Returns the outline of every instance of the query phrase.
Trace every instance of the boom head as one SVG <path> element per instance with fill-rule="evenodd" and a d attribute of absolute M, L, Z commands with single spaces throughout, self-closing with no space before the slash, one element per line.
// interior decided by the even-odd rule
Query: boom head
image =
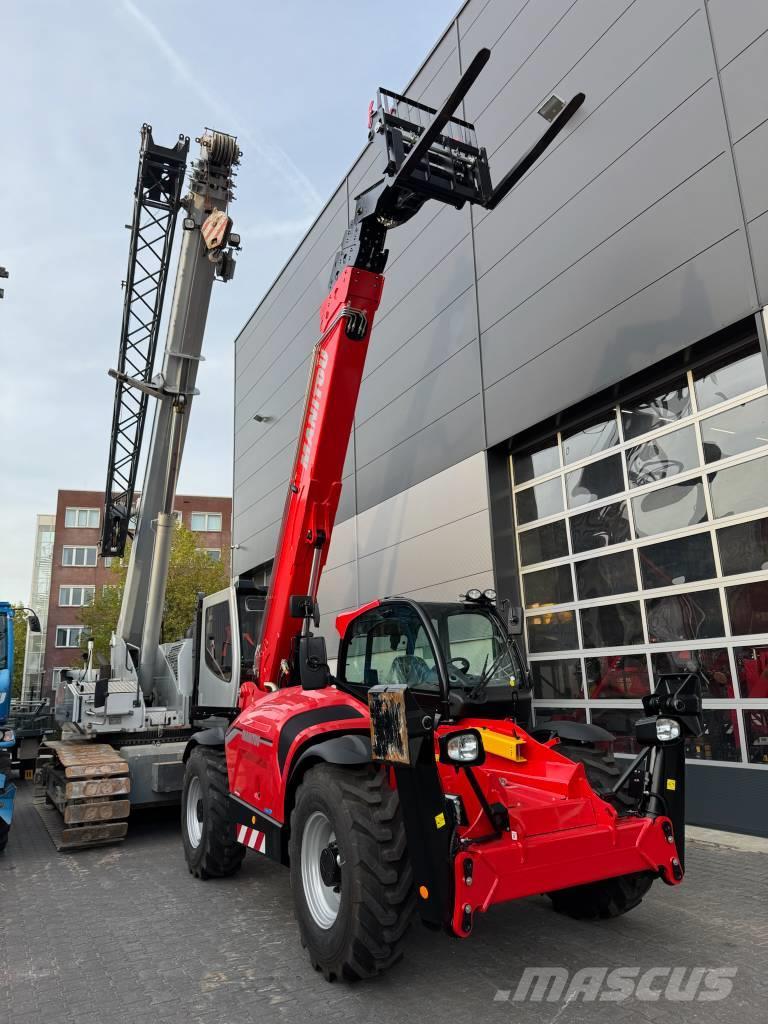
<path fill-rule="evenodd" d="M 417 213 L 428 199 L 434 199 L 460 209 L 468 202 L 490 210 L 496 207 L 554 140 L 583 103 L 585 95 L 579 92 L 562 109 L 539 140 L 516 163 L 493 188 L 486 150 L 478 144 L 474 125 L 455 116 L 455 112 L 490 58 L 490 49 L 481 49 L 439 109 L 382 88 L 378 89 L 376 107 L 371 106 L 369 116 L 369 140 L 380 145 L 383 177 L 355 198 L 355 213 L 335 259 L 331 277 L 331 286 L 347 265 L 382 273 L 389 253 L 384 247 L 387 231 L 404 223 Z"/>

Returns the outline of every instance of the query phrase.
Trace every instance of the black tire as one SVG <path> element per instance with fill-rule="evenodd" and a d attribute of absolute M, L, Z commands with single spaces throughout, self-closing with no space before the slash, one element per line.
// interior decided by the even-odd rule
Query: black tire
<path fill-rule="evenodd" d="M 552 892 L 547 894 L 552 902 L 554 910 L 575 919 L 606 919 L 618 917 L 637 907 L 652 885 L 655 876 L 650 873 L 640 873 L 608 879 L 593 883 Z"/>
<path fill-rule="evenodd" d="M 245 848 L 235 840 L 235 823 L 230 813 L 228 781 L 224 751 L 216 748 L 198 746 L 194 748 L 186 764 L 182 791 L 181 814 L 182 835 L 185 857 L 190 872 L 197 878 L 205 879 L 229 876 L 238 871 L 245 855 Z M 200 837 L 190 836 L 188 829 L 188 809 L 202 824 Z M 190 807 L 190 788 L 197 796 L 195 808 Z"/>
<path fill-rule="evenodd" d="M 0 819 L 0 852 L 4 851 L 7 845 L 9 835 L 10 827 L 4 820 Z"/>
<path fill-rule="evenodd" d="M 588 745 L 567 744 L 562 742 L 553 748 L 560 754 L 584 765 L 589 783 L 598 795 L 612 804 L 619 811 L 628 809 L 634 806 L 634 802 L 628 795 L 624 787 L 617 795 L 610 792 L 620 777 L 626 766 L 617 761 L 612 751 L 601 749 Z"/>
<path fill-rule="evenodd" d="M 384 770 L 371 765 L 357 770 L 320 764 L 309 771 L 299 787 L 292 815 L 289 849 L 292 892 L 302 942 L 315 969 L 322 972 L 328 981 L 339 979 L 351 981 L 372 977 L 393 965 L 401 958 L 405 937 L 414 912 L 415 899 L 413 881 L 397 792 L 389 787 Z M 339 888 L 338 914 L 330 927 L 321 927 L 308 904 L 303 882 L 302 851 L 307 821 L 318 812 L 326 818 L 333 831 L 338 854 Z"/>

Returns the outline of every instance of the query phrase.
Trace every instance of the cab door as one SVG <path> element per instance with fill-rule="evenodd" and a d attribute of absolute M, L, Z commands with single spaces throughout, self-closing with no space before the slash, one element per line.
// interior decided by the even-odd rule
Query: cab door
<path fill-rule="evenodd" d="M 197 704 L 202 707 L 231 708 L 237 705 L 239 687 L 240 641 L 233 596 L 229 589 L 206 597 L 203 601 L 199 650 Z"/>

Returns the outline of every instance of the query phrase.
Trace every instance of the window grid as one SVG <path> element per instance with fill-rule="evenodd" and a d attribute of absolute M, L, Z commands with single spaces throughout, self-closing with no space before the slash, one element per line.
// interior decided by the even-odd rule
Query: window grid
<path fill-rule="evenodd" d="M 97 550 L 96 546 L 84 545 L 64 545 L 62 548 L 62 566 L 69 568 L 95 568 L 97 563 Z"/>
<path fill-rule="evenodd" d="M 535 706 L 585 710 L 588 722 L 592 720 L 592 712 L 612 709 L 635 710 L 643 708 L 638 698 L 591 698 L 585 660 L 621 655 L 644 659 L 650 686 L 654 680 L 652 655 L 683 650 L 700 651 L 725 649 L 735 697 L 731 698 L 704 697 L 703 710 L 735 711 L 740 760 L 695 759 L 700 763 L 731 766 L 738 763 L 768 770 L 768 766 L 750 762 L 743 710 L 768 710 L 768 699 L 742 697 L 743 686 L 738 677 L 735 653 L 737 647 L 768 646 L 766 634 L 732 635 L 725 588 L 745 583 L 768 580 L 768 569 L 724 577 L 716 529 L 759 520 L 768 514 L 768 505 L 742 513 L 716 518 L 708 478 L 710 473 L 750 462 L 768 454 L 768 446 L 757 447 L 710 463 L 705 462 L 701 423 L 705 420 L 768 394 L 768 386 L 762 385 L 700 411 L 695 384 L 696 366 L 667 379 L 670 386 L 679 379 L 687 385 L 690 403 L 690 413 L 627 441 L 619 402 L 613 407 L 618 440 L 615 445 L 566 465 L 564 451 L 564 430 L 554 433 L 559 467 L 516 486 L 512 458 L 513 504 L 516 516 L 518 493 L 560 476 L 564 512 L 533 520 L 516 529 L 515 545 L 521 575 L 569 564 L 574 601 L 524 609 L 527 634 L 529 619 L 545 614 L 568 611 L 574 612 L 578 649 L 530 653 L 531 663 L 561 660 L 577 660 L 581 677 L 582 698 L 536 698 Z M 715 638 L 650 643 L 646 599 L 717 589 L 723 624 L 723 633 Z M 712 545 L 715 574 L 714 578 L 655 588 L 645 588 L 641 574 L 640 551 L 645 546 L 696 534 L 708 534 Z M 701 481 L 707 522 L 638 538 L 632 499 L 676 484 L 697 481 Z M 699 466 L 631 489 L 629 485 L 626 451 L 692 425 Z M 639 602 L 644 644 L 585 649 L 580 609 L 627 602 Z M 638 589 L 630 594 L 579 600 L 575 563 L 623 551 L 632 551 Z M 626 503 L 630 540 L 574 554 L 570 521 L 575 516 L 622 501 Z M 625 490 L 580 506 L 569 507 L 566 483 L 567 474 L 619 453 Z M 561 521 L 565 524 L 567 556 L 522 566 L 520 535 L 541 526 Z M 657 393 L 663 393 L 665 380 L 657 386 Z M 605 420 L 610 419 L 610 410 L 605 411 Z M 735 353 L 734 361 L 744 354 Z"/>
<path fill-rule="evenodd" d="M 64 585 L 59 587 L 59 606 L 64 607 L 83 607 L 93 603 L 95 592 L 95 586 L 72 586 Z"/>
<path fill-rule="evenodd" d="M 66 507 L 65 512 L 65 528 L 82 528 L 97 529 L 99 526 L 100 513 L 98 508 L 74 507 Z"/>

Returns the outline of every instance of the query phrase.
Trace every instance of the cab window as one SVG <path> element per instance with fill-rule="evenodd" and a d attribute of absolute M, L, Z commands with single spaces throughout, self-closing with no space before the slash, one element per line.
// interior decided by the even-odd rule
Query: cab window
<path fill-rule="evenodd" d="M 229 605 L 228 601 L 222 601 L 207 608 L 205 612 L 204 633 L 205 662 L 207 667 L 221 679 L 227 682 L 231 681 L 232 675 L 232 641 Z"/>
<path fill-rule="evenodd" d="M 411 606 L 398 604 L 372 609 L 353 622 L 349 629 L 341 675 L 346 682 L 367 688 L 382 683 L 403 683 L 414 689 L 435 691 L 439 689 L 438 674 L 432 647 L 419 615 Z"/>

